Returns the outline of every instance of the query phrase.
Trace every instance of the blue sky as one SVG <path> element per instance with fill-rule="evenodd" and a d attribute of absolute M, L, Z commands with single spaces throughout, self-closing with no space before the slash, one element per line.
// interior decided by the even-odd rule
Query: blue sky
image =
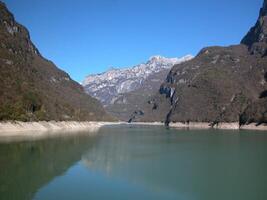
<path fill-rule="evenodd" d="M 200 49 L 206 46 L 237 44 L 256 21 L 263 0 L 158 0 L 3 0 L 14 14 L 17 20 L 28 28 L 33 41 L 44 56 L 54 62 L 57 66 L 70 74 L 73 79 L 80 82 L 89 74 L 103 72 L 112 66 L 119 67 L 131 66 L 146 61 L 151 55 L 160 55 L 168 57 L 179 57 L 188 54 L 197 54 Z"/>

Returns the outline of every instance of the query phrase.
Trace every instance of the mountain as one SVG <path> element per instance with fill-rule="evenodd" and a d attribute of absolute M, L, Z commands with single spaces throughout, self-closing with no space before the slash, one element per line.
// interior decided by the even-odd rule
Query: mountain
<path fill-rule="evenodd" d="M 83 85 L 88 94 L 92 95 L 99 100 L 104 104 L 107 111 L 121 120 L 128 120 L 133 111 L 137 109 L 144 103 L 145 99 L 150 97 L 154 92 L 158 88 L 159 88 L 162 81 L 166 76 L 173 65 L 187 61 L 193 58 L 190 54 L 181 58 L 167 58 L 159 56 L 154 56 L 149 59 L 146 63 L 140 64 L 132 67 L 121 69 L 112 68 L 112 69 L 106 72 L 100 74 L 87 76 L 85 80 L 83 81 Z"/>
<path fill-rule="evenodd" d="M 241 43 L 247 46 L 248 46 L 250 53 L 254 55 L 266 56 L 267 54 L 267 3 L 265 0 L 262 8 L 261 8 L 258 20 L 254 27 L 252 27 L 245 37 L 242 39 Z"/>
<path fill-rule="evenodd" d="M 267 69 L 266 71 L 267 59 L 267 0 L 264 0 L 264 3 L 262 8 L 261 8 L 259 17 L 256 24 L 243 39 L 241 42 L 242 43 L 248 46 L 249 50 L 249 52 L 257 57 L 260 63 L 259 64 L 263 66 L 264 66 L 265 70 L 261 71 L 264 73 L 264 80 L 262 80 L 262 84 L 265 80 L 265 84 L 266 86 L 267 78 Z M 258 99 L 250 104 L 245 110 L 242 114 L 240 118 L 241 123 L 248 123 L 255 122 L 259 124 L 262 123 L 267 123 L 267 88 L 265 87 L 263 91 L 260 94 Z"/>
<path fill-rule="evenodd" d="M 90 75 L 86 77 L 82 84 L 84 87 L 87 93 L 93 96 L 99 100 L 105 105 L 112 104 L 118 95 L 134 91 L 140 88 L 143 84 L 148 78 L 150 76 L 156 73 L 169 70 L 174 64 L 177 64 L 191 59 L 192 58 L 191 54 L 181 58 L 167 58 L 159 56 L 154 56 L 150 58 L 147 62 L 136 66 L 123 69 L 112 68 L 106 72 L 100 74 L 94 75 Z"/>
<path fill-rule="evenodd" d="M 255 122 L 260 123 L 267 123 L 267 86 L 266 82 L 267 72 L 267 13 L 266 0 L 265 0 L 257 23 L 244 38 L 239 45 L 235 45 L 227 47 L 210 47 L 202 49 L 195 58 L 187 62 L 173 66 L 165 81 L 160 87 L 159 91 L 142 107 L 141 111 L 134 112 L 130 121 L 163 121 L 167 124 L 171 122 L 209 122 L 214 125 L 220 122 L 240 122 L 240 124 Z"/>
<path fill-rule="evenodd" d="M 31 41 L 29 33 L 27 29 L 16 21 L 3 2 L 0 2 L 0 86 L 0 120 L 19 120 L 26 121 L 49 120 L 113 120 L 104 110 L 99 102 L 85 93 L 82 86 L 72 80 L 68 74 L 58 68 L 50 61 L 42 57 L 38 50 Z"/>

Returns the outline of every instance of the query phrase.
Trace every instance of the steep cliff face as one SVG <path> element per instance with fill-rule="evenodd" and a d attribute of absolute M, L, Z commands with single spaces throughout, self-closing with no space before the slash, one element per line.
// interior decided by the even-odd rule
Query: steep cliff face
<path fill-rule="evenodd" d="M 59 69 L 51 62 L 42 57 L 38 50 L 31 41 L 27 29 L 15 21 L 13 15 L 9 12 L 4 3 L 0 2 L 0 86 L 0 120 L 21 120 L 25 121 L 44 120 L 109 120 L 112 118 L 107 115 L 98 101 L 85 94 L 82 87 L 70 78 L 68 74 Z"/>
<path fill-rule="evenodd" d="M 267 53 L 267 1 L 265 0 L 263 6 L 260 11 L 259 17 L 254 27 L 252 27 L 246 36 L 242 39 L 241 43 L 247 45 L 249 48 L 250 53 L 254 54 L 255 55 L 265 56 Z"/>
<path fill-rule="evenodd" d="M 257 122 L 262 123 L 266 117 L 266 108 L 265 91 L 267 90 L 266 77 L 267 67 L 266 50 L 267 44 L 266 33 L 266 1 L 265 1 L 257 23 L 242 41 L 242 44 L 228 47 L 210 47 L 202 49 L 198 55 L 193 60 L 177 65 L 172 68 L 165 81 L 161 86 L 159 91 L 143 109 L 143 115 L 134 114 L 132 119 L 139 121 L 165 121 L 166 123 L 173 122 L 186 122 L 190 121 L 199 122 L 209 122 L 213 124 L 220 122 L 238 122 L 242 123 Z M 161 116 L 156 118 L 153 116 Z"/>
<path fill-rule="evenodd" d="M 246 124 L 253 123 L 253 122 L 258 124 L 267 123 L 267 90 L 265 86 L 265 91 L 264 89 L 260 94 L 259 97 L 256 101 L 250 103 L 244 111 L 240 117 L 240 123 L 242 124 Z M 266 71 L 264 76 L 265 78 L 265 85 L 267 84 L 267 72 Z M 265 56 L 264 60 L 265 60 L 262 64 L 266 66 L 267 64 L 267 59 Z"/>
<path fill-rule="evenodd" d="M 258 58 L 259 63 L 264 66 L 266 66 L 267 64 L 267 0 L 264 0 L 264 2 L 263 6 L 260 11 L 260 14 L 258 20 L 256 24 L 249 32 L 244 38 L 241 42 L 241 43 L 248 45 L 250 52 L 256 56 L 261 58 L 262 59 Z M 261 91 L 259 97 L 256 101 L 251 103 L 245 110 L 242 114 L 240 118 L 240 123 L 245 124 L 255 122 L 259 124 L 263 123 L 267 123 L 267 90 L 265 86 L 265 90 Z M 264 80 L 265 80 L 265 84 L 266 86 L 267 78 L 267 73 L 265 69 Z"/>
<path fill-rule="evenodd" d="M 193 61 L 189 62 L 184 66 L 175 66 L 171 71 L 166 81 L 161 87 L 160 94 L 165 95 L 172 105 L 165 122 L 177 121 L 218 122 L 238 122 L 240 117 L 245 109 L 253 102 L 257 101 L 260 93 L 266 86 L 263 74 L 267 69 L 266 60 L 262 63 L 247 51 L 247 47 L 242 45 L 227 47 L 214 47 L 203 49 L 197 57 Z"/>

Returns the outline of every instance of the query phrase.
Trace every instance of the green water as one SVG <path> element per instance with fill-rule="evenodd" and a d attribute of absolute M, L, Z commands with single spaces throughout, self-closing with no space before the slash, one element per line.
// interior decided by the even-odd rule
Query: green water
<path fill-rule="evenodd" d="M 26 142 L 0 143 L 0 200 L 25 200 L 29 199 L 44 200 L 100 200 L 104 199 L 141 200 L 159 199 L 166 200 L 172 199 L 183 200 L 267 200 L 267 132 L 243 131 L 187 130 L 170 130 L 160 127 L 146 127 L 117 126 L 101 128 L 99 135 L 89 136 L 85 133 L 80 135 L 54 138 Z"/>

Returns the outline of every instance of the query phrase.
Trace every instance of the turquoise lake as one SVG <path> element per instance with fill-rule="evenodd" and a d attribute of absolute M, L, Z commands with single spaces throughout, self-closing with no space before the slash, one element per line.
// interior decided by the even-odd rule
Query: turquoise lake
<path fill-rule="evenodd" d="M 99 133 L 93 136 L 86 133 L 80 133 L 76 135 L 28 141 L 0 142 L 0 200 L 100 200 L 104 199 L 123 200 L 148 200 L 153 199 L 174 200 L 267 200 L 267 132 L 254 131 L 193 130 L 184 130 L 168 129 L 158 126 L 140 126 L 122 125 L 120 126 L 108 126 L 100 129 Z"/>

